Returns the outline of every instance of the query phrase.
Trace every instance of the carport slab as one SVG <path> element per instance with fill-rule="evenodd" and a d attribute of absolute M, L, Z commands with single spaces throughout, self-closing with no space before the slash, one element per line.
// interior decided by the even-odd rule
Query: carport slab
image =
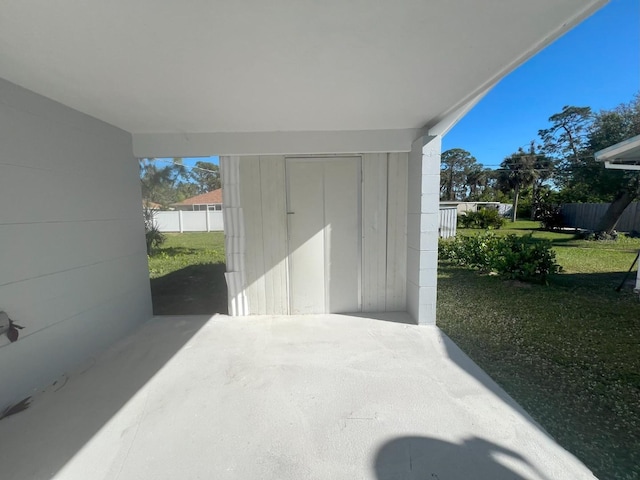
<path fill-rule="evenodd" d="M 338 315 L 274 317 L 159 317 L 34 397 L 29 409 L 0 421 L 2 479 L 275 479 L 282 480 L 331 479 L 429 479 L 594 479 L 588 468 L 559 446 L 507 395 L 437 328 L 411 325 L 404 314 L 389 314 L 377 317 Z"/>

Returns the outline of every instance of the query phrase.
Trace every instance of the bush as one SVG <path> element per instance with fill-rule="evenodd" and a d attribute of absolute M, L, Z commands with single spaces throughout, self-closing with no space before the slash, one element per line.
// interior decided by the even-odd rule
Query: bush
<path fill-rule="evenodd" d="M 541 203 L 538 207 L 537 218 L 540 222 L 542 230 L 557 230 L 563 228 L 565 225 L 563 214 L 560 206 L 547 203 Z"/>
<path fill-rule="evenodd" d="M 614 230 L 610 234 L 606 232 L 602 231 L 599 232 L 593 231 L 584 232 L 581 236 L 582 239 L 590 241 L 617 241 L 619 237 L 618 232 Z"/>
<path fill-rule="evenodd" d="M 481 235 L 467 236 L 457 236 L 450 240 L 440 240 L 439 245 L 439 257 L 450 260 L 459 265 L 475 268 L 488 272 L 488 265 L 490 264 L 491 248 L 495 242 L 496 235 L 492 233 L 487 233 Z"/>
<path fill-rule="evenodd" d="M 556 263 L 555 254 L 548 240 L 533 239 L 531 235 L 521 237 L 514 234 L 501 236 L 488 232 L 483 234 L 474 236 L 460 236 L 448 241 L 442 239 L 439 245 L 439 254 L 440 258 L 449 260 L 459 265 L 480 270 L 487 273 L 492 272 L 507 278 L 542 283 L 546 282 L 547 275 L 559 272 L 561 267 Z"/>
<path fill-rule="evenodd" d="M 482 209 L 476 212 L 469 211 L 458 217 L 458 225 L 462 228 L 495 229 L 499 229 L 504 225 L 505 220 L 496 209 L 487 209 Z"/>
<path fill-rule="evenodd" d="M 166 239 L 165 235 L 161 233 L 154 216 L 155 212 L 153 209 L 144 206 L 143 210 L 145 231 L 147 255 L 151 255 L 155 249 L 161 245 Z"/>

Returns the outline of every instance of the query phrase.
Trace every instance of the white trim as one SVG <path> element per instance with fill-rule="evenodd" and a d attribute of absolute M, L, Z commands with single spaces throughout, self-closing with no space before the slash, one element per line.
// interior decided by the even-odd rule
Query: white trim
<path fill-rule="evenodd" d="M 132 134 L 134 155 L 139 158 L 178 157 L 199 157 L 215 155 L 293 155 L 316 154 L 355 154 L 385 152 L 410 152 L 412 142 L 420 135 L 420 129 L 401 129 L 395 130 L 330 131 L 249 132 L 233 133 L 194 133 L 188 134 L 154 133 Z"/>
<path fill-rule="evenodd" d="M 446 115 L 433 126 L 429 128 L 425 129 L 427 134 L 431 136 L 444 136 L 474 107 L 482 100 L 495 84 L 492 84 L 482 92 L 466 104 Z"/>
<path fill-rule="evenodd" d="M 609 161 L 605 161 L 604 165 L 606 169 L 625 170 L 632 170 L 636 171 L 640 170 L 640 165 L 632 164 L 617 163 L 613 163 Z M 636 161 L 640 161 L 640 157 L 639 159 Z"/>
<path fill-rule="evenodd" d="M 627 162 L 640 162 L 640 135 L 632 137 L 595 153 L 595 159 L 598 161 L 604 161 L 606 169 L 635 170 L 640 170 L 640 165 L 624 163 Z"/>

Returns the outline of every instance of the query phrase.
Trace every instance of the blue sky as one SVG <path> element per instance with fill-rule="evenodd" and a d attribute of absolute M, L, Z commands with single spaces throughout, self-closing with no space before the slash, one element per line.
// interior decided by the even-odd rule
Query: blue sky
<path fill-rule="evenodd" d="M 486 167 L 496 167 L 507 156 L 521 147 L 527 147 L 531 140 L 538 140 L 537 131 L 549 125 L 548 118 L 561 110 L 564 105 L 589 106 L 595 111 L 614 108 L 621 103 L 628 103 L 640 89 L 640 0 L 612 0 L 610 3 L 503 79 L 496 87 L 443 138 L 443 151 L 452 148 L 464 148 Z"/>
<path fill-rule="evenodd" d="M 564 105 L 589 106 L 595 111 L 613 108 L 621 103 L 629 102 L 640 89 L 640 0 L 611 0 L 610 3 L 503 79 L 496 87 L 443 138 L 443 151 L 452 148 L 462 148 L 469 151 L 486 167 L 497 167 L 502 160 L 520 147 L 527 147 L 531 140 L 538 140 L 537 131 L 548 127 L 548 118 L 561 110 Z M 184 158 L 184 164 L 191 167 L 200 158 Z M 218 164 L 218 157 L 212 157 L 210 161 Z"/>

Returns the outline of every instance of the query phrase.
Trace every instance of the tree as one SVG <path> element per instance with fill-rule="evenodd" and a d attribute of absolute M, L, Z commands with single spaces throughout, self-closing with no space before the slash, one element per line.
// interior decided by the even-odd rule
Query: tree
<path fill-rule="evenodd" d="M 190 174 L 191 177 L 195 182 L 198 188 L 198 193 L 206 193 L 221 188 L 221 184 L 219 170 L 219 166 L 213 163 L 204 161 L 197 161 Z"/>
<path fill-rule="evenodd" d="M 537 177 L 536 165 L 538 160 L 539 155 L 535 152 L 535 148 L 533 142 L 528 153 L 521 148 L 515 153 L 504 159 L 500 164 L 499 177 L 499 182 L 503 188 L 513 191 L 514 198 L 511 221 L 515 222 L 517 218 L 518 203 L 521 190 L 526 187 L 531 185 Z"/>
<path fill-rule="evenodd" d="M 561 112 L 552 115 L 549 119 L 552 125 L 549 129 L 539 130 L 538 134 L 543 142 L 542 151 L 549 156 L 564 161 L 571 159 L 577 160 L 582 154 L 587 146 L 587 136 L 592 118 L 592 112 L 590 107 L 586 107 L 564 106 Z"/>
<path fill-rule="evenodd" d="M 531 219 L 537 219 L 538 211 L 539 207 L 546 201 L 543 199 L 548 197 L 549 183 L 555 175 L 556 163 L 553 159 L 541 153 L 536 153 L 534 162 L 535 178 L 532 185 L 533 189 L 532 194 L 532 204 Z M 531 151 L 536 151 L 533 140 L 531 143 Z"/>
<path fill-rule="evenodd" d="M 469 186 L 468 176 L 471 172 L 475 172 L 482 167 L 468 151 L 458 148 L 454 148 L 443 152 L 441 158 L 441 198 L 444 200 L 450 200 L 463 199 L 467 197 Z"/>
<path fill-rule="evenodd" d="M 478 164 L 469 169 L 466 173 L 466 185 L 469 191 L 467 198 L 469 200 L 477 200 L 486 187 L 488 179 L 488 173 L 490 170 L 481 167 L 483 165 Z"/>
<path fill-rule="evenodd" d="M 173 164 L 162 166 L 158 166 L 157 162 L 153 159 L 140 159 L 139 163 L 142 194 L 144 200 L 160 204 L 164 207 L 167 207 L 178 200 L 176 187 L 180 178 L 184 178 L 186 174 L 186 169 L 181 163 L 181 159 L 175 159 Z"/>
<path fill-rule="evenodd" d="M 640 179 L 637 172 L 605 169 L 603 164 L 594 159 L 595 152 L 634 136 L 640 134 L 640 96 L 636 95 L 631 102 L 619 106 L 612 110 L 602 111 L 594 115 L 589 107 L 564 107 L 562 112 L 553 115 L 548 119 L 553 125 L 548 129 L 538 131 L 544 143 L 544 151 L 555 158 L 560 163 L 558 176 L 555 181 L 562 188 L 558 196 L 566 202 L 612 202 L 597 228 L 597 231 L 611 234 L 623 212 L 630 203 L 640 195 Z"/>
<path fill-rule="evenodd" d="M 611 111 L 600 112 L 596 117 L 589 139 L 589 146 L 595 152 L 603 149 L 627 139 L 640 134 L 640 93 L 629 104 L 623 104 Z M 597 185 L 598 190 L 609 192 L 613 194 L 610 205 L 597 226 L 596 231 L 611 235 L 624 211 L 632 201 L 640 197 L 640 175 L 639 171 L 607 170 L 600 164 L 601 170 L 597 178 L 600 180 Z"/>

